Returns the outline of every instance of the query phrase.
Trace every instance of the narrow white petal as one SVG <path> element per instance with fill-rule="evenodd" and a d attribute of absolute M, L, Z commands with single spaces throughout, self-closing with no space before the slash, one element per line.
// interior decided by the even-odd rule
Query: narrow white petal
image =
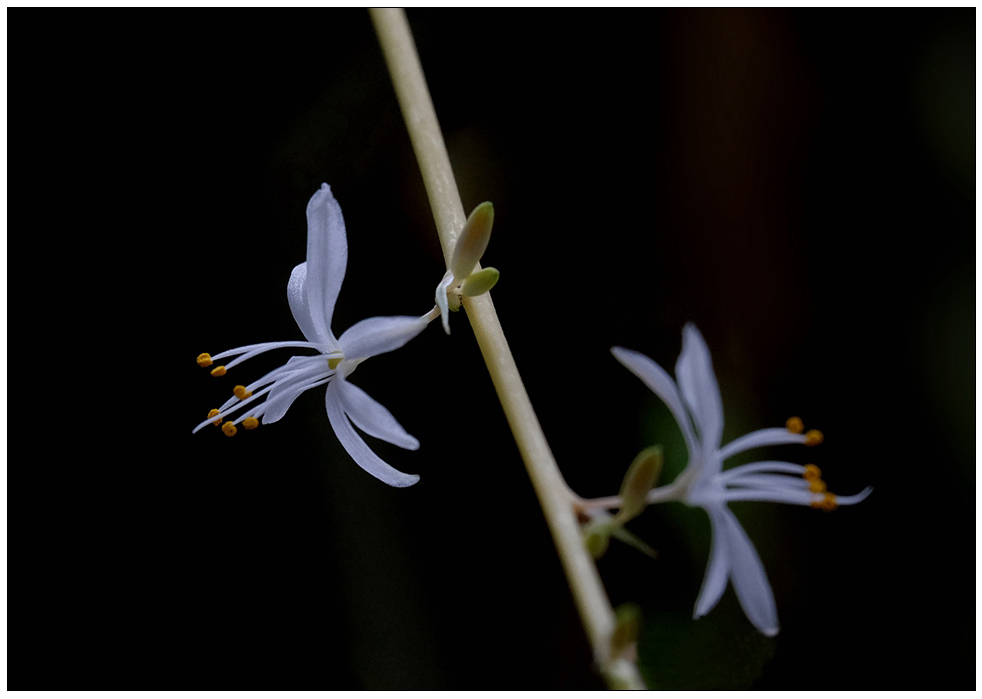
<path fill-rule="evenodd" d="M 718 459 L 722 461 L 736 454 L 753 448 L 793 443 L 804 444 L 806 437 L 802 434 L 793 433 L 785 428 L 765 428 L 747 434 L 734 440 L 718 451 Z"/>
<path fill-rule="evenodd" d="M 308 307 L 314 334 L 319 338 L 331 337 L 330 328 L 335 305 L 345 274 L 347 259 L 347 245 L 345 225 L 340 206 L 334 197 L 329 186 L 325 183 L 310 199 L 306 211 L 308 225 L 306 283 Z"/>
<path fill-rule="evenodd" d="M 420 442 L 406 432 L 387 409 L 369 396 L 365 391 L 339 376 L 332 390 L 337 393 L 344 412 L 359 429 L 370 435 L 406 449 L 417 450 Z"/>
<path fill-rule="evenodd" d="M 289 360 L 285 368 L 290 369 L 276 380 L 268 397 L 262 419 L 262 424 L 270 424 L 281 419 L 298 396 L 305 391 L 334 374 L 328 367 L 326 359 L 322 356 L 314 357 L 294 357 Z"/>
<path fill-rule="evenodd" d="M 765 635 L 772 636 L 778 634 L 779 626 L 777 612 L 772 590 L 761 562 L 753 545 L 735 516 L 725 507 L 720 507 L 717 516 L 727 539 L 730 558 L 730 575 L 736 594 L 745 613 L 753 625 Z"/>
<path fill-rule="evenodd" d="M 676 375 L 681 394 L 691 412 L 703 444 L 707 448 L 717 449 L 721 440 L 723 425 L 723 413 L 721 396 L 713 368 L 709 349 L 700 333 L 692 323 L 687 323 L 683 331 L 683 348 L 676 366 Z"/>
<path fill-rule="evenodd" d="M 397 349 L 420 333 L 428 324 L 428 317 L 404 316 L 385 316 L 365 319 L 352 326 L 341 335 L 339 343 L 346 359 L 350 360 L 370 357 Z"/>
<path fill-rule="evenodd" d="M 454 276 L 452 272 L 448 271 L 438 284 L 435 294 L 435 301 L 440 310 L 442 322 L 446 334 L 450 335 L 449 318 L 449 303 L 447 293 L 447 289 L 454 280 Z"/>
<path fill-rule="evenodd" d="M 646 384 L 666 405 L 673 414 L 683 433 L 689 453 L 690 462 L 699 450 L 694 434 L 689 416 L 683 404 L 681 396 L 674 381 L 668 373 L 655 362 L 645 355 L 639 352 L 619 347 L 612 347 L 611 352 L 616 359 Z"/>
<path fill-rule="evenodd" d="M 326 391 L 326 405 L 328 418 L 337 437 L 352 459 L 363 469 L 380 480 L 394 487 L 408 487 L 418 482 L 420 476 L 402 473 L 385 462 L 372 451 L 352 426 L 344 412 L 334 383 Z"/>
<path fill-rule="evenodd" d="M 728 540 L 723 529 L 720 511 L 726 506 L 712 506 L 705 508 L 711 523 L 711 547 L 705 577 L 696 602 L 693 619 L 697 619 L 706 614 L 714 608 L 724 592 L 728 578 L 730 565 L 728 547 Z"/>
<path fill-rule="evenodd" d="M 315 343 L 325 349 L 336 349 L 337 341 L 332 332 L 329 323 L 326 327 L 326 333 L 322 334 L 323 330 L 314 324 L 310 312 L 306 282 L 307 274 L 307 262 L 298 265 L 293 269 L 288 285 L 288 300 L 294 318 L 304 335 L 310 342 Z"/>

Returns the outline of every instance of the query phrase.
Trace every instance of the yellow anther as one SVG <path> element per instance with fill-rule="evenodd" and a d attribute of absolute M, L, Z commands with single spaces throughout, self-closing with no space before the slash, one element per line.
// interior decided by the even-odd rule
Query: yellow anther
<path fill-rule="evenodd" d="M 807 480 L 819 479 L 821 476 L 821 471 L 816 465 L 812 464 L 806 464 L 804 474 L 803 472 L 803 477 Z"/>
<path fill-rule="evenodd" d="M 813 501 L 810 506 L 815 509 L 821 509 L 827 512 L 835 509 L 839 506 L 833 493 L 826 492 L 823 499 L 818 501 Z"/>
<path fill-rule="evenodd" d="M 247 390 L 245 386 L 241 385 L 234 386 L 233 392 L 237 398 L 242 399 L 249 398 L 252 394 L 252 392 Z"/>
<path fill-rule="evenodd" d="M 813 429 L 805 433 L 805 439 L 804 444 L 807 446 L 814 446 L 819 444 L 824 440 L 824 435 L 818 430 Z"/>
<path fill-rule="evenodd" d="M 328 359 L 328 365 L 329 369 L 336 369 L 337 367 L 344 358 L 342 355 L 337 357 L 332 357 Z"/>
<path fill-rule="evenodd" d="M 230 437 L 236 435 L 237 429 L 231 421 L 226 421 L 222 426 L 222 430 L 225 435 Z"/>
<path fill-rule="evenodd" d="M 220 365 L 210 371 L 211 375 L 214 376 L 222 376 L 226 374 L 226 369 L 224 365 Z"/>
<path fill-rule="evenodd" d="M 827 491 L 827 487 L 825 482 L 818 478 L 814 478 L 809 480 L 809 490 L 814 493 L 823 493 Z"/>
<path fill-rule="evenodd" d="M 208 414 L 209 419 L 210 418 L 214 417 L 220 413 L 221 412 L 217 409 L 211 409 Z M 220 420 L 216 420 L 212 422 L 214 425 L 218 426 L 222 423 L 221 422 Z"/>
<path fill-rule="evenodd" d="M 212 365 L 212 360 L 210 354 L 206 353 L 201 353 L 197 358 L 197 364 L 202 367 L 206 367 Z"/>
<path fill-rule="evenodd" d="M 803 424 L 802 420 L 798 417 L 792 417 L 787 420 L 786 424 L 786 428 L 793 433 L 799 434 L 803 432 Z"/>
<path fill-rule="evenodd" d="M 258 427 L 259 423 L 257 419 L 253 417 L 247 417 L 242 423 L 243 427 L 248 430 L 252 430 Z"/>

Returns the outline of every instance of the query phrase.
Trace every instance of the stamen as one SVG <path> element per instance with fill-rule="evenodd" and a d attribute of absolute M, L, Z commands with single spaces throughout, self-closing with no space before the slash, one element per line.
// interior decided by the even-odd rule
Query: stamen
<path fill-rule="evenodd" d="M 197 364 L 201 367 L 206 367 L 212 365 L 212 360 L 210 354 L 206 353 L 201 353 L 197 358 Z"/>
<path fill-rule="evenodd" d="M 821 431 L 813 429 L 805 433 L 805 439 L 804 444 L 807 446 L 814 446 L 820 444 L 824 440 L 824 436 Z"/>
<path fill-rule="evenodd" d="M 290 347 L 301 348 L 320 349 L 319 345 L 315 343 L 305 342 L 285 341 L 287 342 L 277 342 L 261 343 L 237 348 L 220 353 L 211 358 L 215 361 L 229 357 L 237 357 L 228 363 L 227 368 L 232 368 L 238 364 L 258 355 L 271 350 Z"/>
<path fill-rule="evenodd" d="M 226 366 L 218 366 L 210 372 L 212 376 L 221 376 L 225 375 L 226 371 Z"/>
<path fill-rule="evenodd" d="M 233 392 L 238 399 L 243 400 L 248 397 L 252 396 L 252 392 L 247 390 L 245 386 L 241 385 L 234 386 Z"/>
<path fill-rule="evenodd" d="M 231 421 L 226 421 L 222 426 L 222 430 L 225 435 L 231 437 L 235 435 L 237 431 L 237 429 Z"/>
<path fill-rule="evenodd" d="M 814 493 L 824 493 L 827 491 L 827 487 L 826 483 L 822 480 L 818 478 L 809 479 L 809 490 Z"/>
<path fill-rule="evenodd" d="M 803 431 L 803 424 L 802 420 L 798 417 L 792 417 L 787 420 L 786 424 L 786 428 L 791 432 L 797 434 L 801 434 Z"/>
<path fill-rule="evenodd" d="M 254 417 L 247 417 L 242 423 L 243 427 L 248 430 L 255 429 L 259 424 L 258 420 Z"/>
<path fill-rule="evenodd" d="M 208 416 L 210 418 L 217 416 L 221 412 L 216 408 L 214 408 L 209 411 Z M 221 425 L 221 419 L 218 420 L 214 420 L 213 423 L 216 427 Z"/>
<path fill-rule="evenodd" d="M 821 471 L 816 465 L 812 464 L 806 464 L 804 474 L 803 472 L 803 477 L 807 480 L 819 479 L 821 476 Z"/>
<path fill-rule="evenodd" d="M 821 509 L 827 512 L 831 511 L 837 508 L 838 504 L 836 500 L 835 495 L 829 492 L 825 492 L 823 500 L 813 501 L 810 506 L 815 509 Z"/>

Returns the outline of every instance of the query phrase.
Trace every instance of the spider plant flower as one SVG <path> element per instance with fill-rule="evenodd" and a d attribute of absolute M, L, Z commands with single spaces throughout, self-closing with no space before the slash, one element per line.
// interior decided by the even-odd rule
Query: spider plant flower
<path fill-rule="evenodd" d="M 457 239 L 450 267 L 436 288 L 435 298 L 446 334 L 450 334 L 448 310 L 459 311 L 462 296 L 478 296 L 487 292 L 497 283 L 499 276 L 498 270 L 492 267 L 487 267 L 475 272 L 474 269 L 486 250 L 493 225 L 494 213 L 492 202 L 484 202 L 476 207 L 470 215 Z"/>
<path fill-rule="evenodd" d="M 415 484 L 420 477 L 399 472 L 373 452 L 354 428 L 406 449 L 418 450 L 419 442 L 405 431 L 388 410 L 349 381 L 349 377 L 360 363 L 371 357 L 397 349 L 421 332 L 436 315 L 374 317 L 358 322 L 336 338 L 331 329 L 333 311 L 346 269 L 347 255 L 346 231 L 341 209 L 326 183 L 310 199 L 306 210 L 308 225 L 307 260 L 293 268 L 287 290 L 291 311 L 306 340 L 262 343 L 237 348 L 214 355 L 201 354 L 197 363 L 204 368 L 226 358 L 235 358 L 210 370 L 212 375 L 221 376 L 241 362 L 270 350 L 285 348 L 316 350 L 318 354 L 293 356 L 283 365 L 250 384 L 236 386 L 230 399 L 193 430 L 197 431 L 209 424 L 220 425 L 225 435 L 234 436 L 238 423 L 247 429 L 275 422 L 282 418 L 297 397 L 305 391 L 327 383 L 325 400 L 328 419 L 338 439 L 355 462 L 366 471 L 389 485 L 403 487 Z"/>
<path fill-rule="evenodd" d="M 619 347 L 612 348 L 613 355 L 663 400 L 680 426 L 688 451 L 688 465 L 672 484 L 650 490 L 646 498 L 648 504 L 676 500 L 705 509 L 711 521 L 712 541 L 706 574 L 695 605 L 694 618 L 698 618 L 713 610 L 730 580 L 747 618 L 765 635 L 772 636 L 779 632 L 778 618 L 773 593 L 760 559 L 750 539 L 726 504 L 732 501 L 766 501 L 809 506 L 828 511 L 838 506 L 855 504 L 866 498 L 872 489 L 867 488 L 857 495 L 843 497 L 829 493 L 815 464 L 801 465 L 779 461 L 756 462 L 723 471 L 723 462 L 728 458 L 753 448 L 785 444 L 817 445 L 824 439 L 817 429 L 805 432 L 800 418 L 791 418 L 783 428 L 769 428 L 751 432 L 721 447 L 723 424 L 722 401 L 707 345 L 695 325 L 687 324 L 683 332 L 683 347 L 676 366 L 677 384 L 663 368 L 643 354 Z"/>

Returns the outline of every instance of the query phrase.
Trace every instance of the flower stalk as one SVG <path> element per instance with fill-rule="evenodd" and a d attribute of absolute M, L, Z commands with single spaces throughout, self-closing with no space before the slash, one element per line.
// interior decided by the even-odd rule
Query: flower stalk
<path fill-rule="evenodd" d="M 477 297 L 464 297 L 463 304 L 509 424 L 548 524 L 594 654 L 595 661 L 610 686 L 642 688 L 644 684 L 634 663 L 613 662 L 611 645 L 616 623 L 615 615 L 593 561 L 583 544 L 581 531 L 572 506 L 576 499 L 561 475 L 533 409 L 488 293 Z M 450 269 L 458 235 L 466 221 L 464 211 L 434 108 L 404 12 L 398 9 L 371 9 L 371 15 L 421 171 L 446 261 Z"/>

